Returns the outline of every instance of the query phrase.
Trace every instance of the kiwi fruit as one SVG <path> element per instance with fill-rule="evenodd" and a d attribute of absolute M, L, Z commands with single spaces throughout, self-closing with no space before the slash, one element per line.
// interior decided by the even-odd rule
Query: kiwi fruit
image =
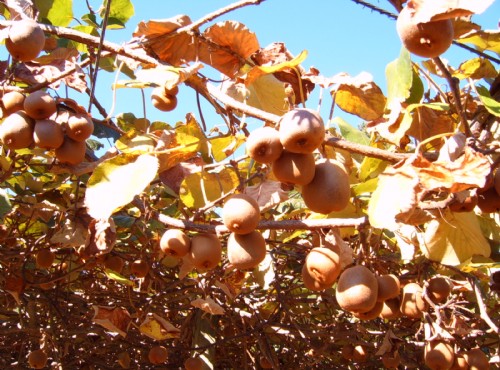
<path fill-rule="evenodd" d="M 248 137 L 246 143 L 246 150 L 248 155 L 257 162 L 266 164 L 271 163 L 278 159 L 283 151 L 283 147 L 280 141 L 280 137 L 278 131 L 271 127 L 265 126 L 253 130 Z"/>
<path fill-rule="evenodd" d="M 312 181 L 304 185 L 301 190 L 302 197 L 307 207 L 312 211 L 317 213 L 328 214 L 335 211 L 341 211 L 348 205 L 350 197 L 350 187 L 348 175 L 344 168 L 339 162 L 329 159 L 321 159 L 315 166 L 315 173 Z"/>
<path fill-rule="evenodd" d="M 302 270 L 302 276 L 306 287 L 312 290 L 322 290 L 317 287 L 330 287 L 337 279 L 340 273 L 341 268 L 339 255 L 330 249 L 325 247 L 316 247 L 309 252 L 305 260 Z M 309 277 L 314 281 L 314 285 L 311 287 L 307 285 L 310 281 Z"/>
<path fill-rule="evenodd" d="M 55 259 L 55 254 L 49 249 L 51 248 L 43 248 L 38 251 L 36 255 L 36 263 L 37 267 L 44 269 L 47 269 L 51 267 Z"/>
<path fill-rule="evenodd" d="M 48 358 L 48 357 L 45 351 L 41 349 L 36 349 L 38 350 L 31 351 L 29 355 L 28 356 L 28 361 L 30 368 L 35 369 L 42 369 L 46 366 Z"/>
<path fill-rule="evenodd" d="M 33 143 L 33 136 L 35 121 L 31 118 L 23 111 L 19 111 L 8 116 L 0 126 L 0 139 L 5 146 L 11 150 L 27 148 Z"/>
<path fill-rule="evenodd" d="M 181 230 L 177 229 L 169 229 L 164 232 L 160 241 L 160 248 L 166 255 L 175 257 L 180 258 L 184 257 L 190 250 L 190 240 L 188 236 Z"/>
<path fill-rule="evenodd" d="M 324 123 L 318 112 L 311 109 L 303 108 L 296 108 L 284 114 L 279 121 L 279 134 L 280 140 L 285 150 L 295 153 L 311 153 L 323 143 L 325 136 L 325 130 Z"/>
<path fill-rule="evenodd" d="M 12 23 L 8 31 L 8 36 L 5 40 L 5 44 L 8 51 L 14 59 L 24 62 L 33 60 L 38 56 L 43 49 L 45 42 L 45 34 L 37 22 L 31 19 L 23 19 L 21 20 L 12 22 Z"/>
<path fill-rule="evenodd" d="M 272 369 L 273 367 L 272 363 L 263 355 L 259 357 L 259 364 L 262 369 Z"/>
<path fill-rule="evenodd" d="M 116 255 L 112 255 L 107 257 L 104 262 L 104 267 L 107 269 L 112 270 L 120 274 L 122 273 L 124 266 L 124 260 L 120 257 Z"/>
<path fill-rule="evenodd" d="M 463 355 L 464 354 L 457 353 L 455 356 L 453 364 L 450 370 L 468 370 L 469 368 L 469 366 Z"/>
<path fill-rule="evenodd" d="M 191 246 L 189 254 L 188 254 L 194 267 L 202 271 L 213 269 L 218 265 L 222 257 L 222 251 L 221 242 L 215 234 L 203 233 L 199 233 L 191 238 Z"/>
<path fill-rule="evenodd" d="M 38 120 L 35 122 L 33 139 L 36 145 L 41 148 L 50 149 L 55 149 L 59 147 L 63 144 L 64 140 L 64 131 L 61 125 L 55 121 L 50 119 L 45 119 L 43 120 Z"/>
<path fill-rule="evenodd" d="M 379 317 L 383 309 L 384 303 L 382 302 L 377 301 L 374 307 L 368 311 L 366 312 L 353 312 L 354 316 L 361 320 L 373 320 Z"/>
<path fill-rule="evenodd" d="M 357 345 L 353 347 L 352 357 L 352 361 L 356 363 L 362 363 L 367 361 L 369 354 L 365 345 Z"/>
<path fill-rule="evenodd" d="M 351 343 L 346 343 L 348 344 L 343 345 L 341 349 L 341 356 L 346 360 L 351 360 L 353 355 L 354 347 Z"/>
<path fill-rule="evenodd" d="M 396 319 L 402 316 L 400 309 L 401 302 L 398 296 L 397 298 L 392 298 L 387 300 L 383 302 L 383 306 L 381 311 L 379 315 L 379 317 L 383 319 L 390 320 Z"/>
<path fill-rule="evenodd" d="M 491 187 L 486 190 L 478 195 L 478 201 L 477 205 L 481 212 L 486 213 L 494 213 L 500 211 L 500 196 L 497 192 L 494 187 Z"/>
<path fill-rule="evenodd" d="M 411 7 L 407 6 L 401 10 L 398 16 L 396 24 L 397 32 L 403 44 L 407 50 L 416 55 L 427 58 L 433 58 L 437 57 L 446 51 L 452 44 L 454 36 L 453 24 L 450 19 L 440 20 L 421 23 L 416 23 L 413 17 L 414 11 Z"/>
<path fill-rule="evenodd" d="M 362 265 L 355 265 L 344 270 L 339 277 L 336 290 L 336 299 L 341 308 L 347 311 L 358 313 L 369 312 L 375 305 L 377 300 L 378 290 L 378 284 L 376 276 L 366 267 Z"/>
<path fill-rule="evenodd" d="M 57 111 L 56 101 L 51 95 L 44 91 L 39 90 L 30 94 L 25 98 L 23 106 L 24 106 L 24 111 L 31 117 L 36 120 L 42 120 L 48 118 Z"/>
<path fill-rule="evenodd" d="M 272 171 L 277 180 L 284 183 L 290 184 L 303 185 L 307 184 L 313 180 L 315 171 L 315 161 L 313 153 L 293 153 L 286 150 L 283 150 L 279 158 L 272 163 Z"/>
<path fill-rule="evenodd" d="M 388 352 L 384 353 L 381 357 L 381 360 L 383 364 L 385 369 L 397 369 L 401 362 L 401 359 L 398 351 L 397 350 L 393 352 Z"/>
<path fill-rule="evenodd" d="M 7 116 L 20 110 L 23 110 L 24 106 L 25 95 L 17 91 L 12 91 L 4 94 L 1 100 L 4 116 Z"/>
<path fill-rule="evenodd" d="M 452 286 L 447 278 L 442 276 L 435 276 L 428 281 L 427 290 L 428 295 L 431 300 L 435 303 L 442 303 L 446 301 L 452 290 Z"/>
<path fill-rule="evenodd" d="M 393 274 L 386 274 L 377 276 L 378 286 L 378 292 L 377 301 L 382 302 L 392 298 L 398 297 L 400 293 L 400 282 L 398 277 Z"/>
<path fill-rule="evenodd" d="M 464 355 L 465 360 L 468 365 L 470 370 L 485 370 L 490 369 L 489 360 L 485 353 L 479 348 L 475 348 L 467 351 Z"/>
<path fill-rule="evenodd" d="M 424 360 L 425 364 L 432 370 L 449 370 L 452 366 L 454 362 L 454 353 L 453 349 L 451 345 L 443 341 L 437 340 L 433 341 L 430 341 L 425 344 L 424 355 Z"/>
<path fill-rule="evenodd" d="M 166 362 L 166 361 L 168 357 L 168 353 L 166 347 L 160 345 L 156 345 L 156 346 L 151 347 L 148 353 L 148 358 L 151 364 L 158 365 L 163 363 Z"/>
<path fill-rule="evenodd" d="M 84 142 L 75 141 L 65 135 L 64 139 L 63 144 L 55 150 L 55 155 L 58 160 L 62 163 L 71 165 L 75 165 L 81 163 L 85 159 L 86 147 L 86 143 Z"/>
<path fill-rule="evenodd" d="M 260 220 L 260 211 L 259 206 L 256 200 L 250 196 L 242 193 L 243 194 L 235 194 L 227 198 L 222 209 L 222 221 L 229 231 L 239 234 L 247 234 L 255 230 Z"/>
<path fill-rule="evenodd" d="M 203 360 L 199 357 L 193 357 L 186 359 L 184 363 L 184 369 L 187 370 L 201 370 L 204 368 L 204 364 Z"/>
<path fill-rule="evenodd" d="M 493 180 L 493 187 L 499 196 L 500 196 L 500 168 L 497 168 L 494 175 Z"/>
<path fill-rule="evenodd" d="M 421 318 L 423 312 L 428 309 L 427 303 L 424 299 L 422 295 L 423 291 L 422 287 L 417 283 L 407 283 L 403 288 L 401 299 L 400 311 L 404 316 L 417 319 Z"/>
<path fill-rule="evenodd" d="M 252 269 L 259 265 L 259 263 L 263 261 L 266 255 L 266 243 L 264 238 L 260 232 L 256 231 L 253 231 L 247 234 L 241 234 L 231 233 L 227 242 L 227 254 L 229 262 L 236 268 L 240 270 L 245 270 Z"/>
<path fill-rule="evenodd" d="M 175 109 L 177 105 L 177 97 L 171 94 L 167 94 L 164 87 L 158 87 L 153 90 L 151 96 L 151 102 L 155 108 L 161 111 L 167 112 L 171 111 Z"/>
<path fill-rule="evenodd" d="M 75 115 L 70 115 L 65 125 L 66 129 L 66 135 L 72 139 L 76 141 L 84 141 L 89 138 L 92 134 L 94 129 L 94 124 L 90 116 L 86 114 L 73 114 Z"/>
<path fill-rule="evenodd" d="M 131 265 L 130 266 L 130 272 L 139 278 L 143 278 L 147 276 L 149 272 L 150 268 L 149 264 L 146 260 L 140 259 L 133 261 Z"/>

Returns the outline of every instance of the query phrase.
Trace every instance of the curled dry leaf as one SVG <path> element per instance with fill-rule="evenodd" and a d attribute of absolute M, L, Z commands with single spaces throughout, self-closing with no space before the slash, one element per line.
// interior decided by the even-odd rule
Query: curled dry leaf
<path fill-rule="evenodd" d="M 284 191 L 281 187 L 281 183 L 276 181 L 269 180 L 265 180 L 260 183 L 261 184 L 249 186 L 245 188 L 245 193 L 249 195 L 256 200 L 262 213 L 267 210 L 273 207 L 288 199 L 288 193 Z"/>
<path fill-rule="evenodd" d="M 342 269 L 350 265 L 354 262 L 353 255 L 353 251 L 351 247 L 342 239 L 339 228 L 332 228 L 325 237 L 325 242 L 333 245 L 333 248 L 339 252 L 340 263 Z"/>
<path fill-rule="evenodd" d="M 152 314 L 147 316 L 144 321 L 140 324 L 139 329 L 141 333 L 155 340 L 162 340 L 175 338 L 179 338 L 181 330 L 177 328 L 168 321 L 153 312 Z"/>
<path fill-rule="evenodd" d="M 191 302 L 191 305 L 200 309 L 210 314 L 215 315 L 221 315 L 225 314 L 225 310 L 211 298 L 207 297 L 206 299 L 202 299 L 200 298 L 195 300 Z"/>
<path fill-rule="evenodd" d="M 410 0 L 406 5 L 414 10 L 414 16 L 416 23 L 422 23 L 432 21 L 469 16 L 475 14 L 480 14 L 486 10 L 495 0 L 483 0 L 479 1 L 475 0 L 444 0 L 438 1 L 416 0 Z"/>
<path fill-rule="evenodd" d="M 88 257 L 109 253 L 113 248 L 116 242 L 116 227 L 112 218 L 105 220 L 93 220 L 90 222 L 88 230 L 89 234 L 88 242 L 85 248 L 81 253 L 83 256 Z"/>
<path fill-rule="evenodd" d="M 126 308 L 120 307 L 109 307 L 93 305 L 94 313 L 92 320 L 95 323 L 100 325 L 105 328 L 112 333 L 117 333 L 125 338 L 131 321 L 131 317 L 129 313 Z"/>
<path fill-rule="evenodd" d="M 79 223 L 73 221 L 69 218 L 67 218 L 61 228 L 54 233 L 49 241 L 54 244 L 59 244 L 63 247 L 68 248 L 77 248 L 81 246 L 86 244 L 87 240 L 89 237 L 89 230 Z"/>

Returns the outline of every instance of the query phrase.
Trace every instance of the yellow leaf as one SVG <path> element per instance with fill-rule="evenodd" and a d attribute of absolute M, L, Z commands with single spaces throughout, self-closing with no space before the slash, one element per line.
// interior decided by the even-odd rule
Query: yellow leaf
<path fill-rule="evenodd" d="M 442 218 L 430 221 L 426 228 L 423 242 L 420 243 L 420 248 L 422 252 L 428 259 L 439 262 L 446 265 L 456 266 L 476 255 L 490 257 L 491 249 L 489 244 L 483 235 L 476 215 L 472 212 L 464 212 L 458 213 L 446 212 Z"/>
<path fill-rule="evenodd" d="M 458 69 L 453 71 L 452 75 L 457 78 L 462 79 L 470 78 L 479 80 L 485 78 L 494 78 L 497 76 L 497 72 L 495 68 L 492 63 L 488 60 L 484 58 L 475 58 L 466 61 L 460 65 Z"/>
<path fill-rule="evenodd" d="M 181 331 L 165 319 L 154 313 L 152 315 L 148 315 L 139 327 L 141 333 L 155 340 L 162 340 L 175 338 L 179 338 Z"/>
<path fill-rule="evenodd" d="M 246 101 L 247 104 L 273 114 L 282 115 L 288 110 L 287 99 L 285 92 L 285 85 L 272 74 L 265 74 L 255 79 L 252 84 L 247 86 L 248 95 Z"/>
<path fill-rule="evenodd" d="M 134 154 L 141 154 L 148 153 L 153 151 L 155 147 L 155 142 L 152 138 L 142 135 L 137 135 L 138 133 L 134 130 L 130 130 L 116 141 L 116 148 L 123 153 Z"/>
<path fill-rule="evenodd" d="M 462 43 L 468 43 L 472 44 L 477 47 L 481 51 L 490 50 L 500 55 L 500 31 L 494 30 L 479 30 L 477 31 L 473 31 L 463 36 L 455 41 Z"/>
<path fill-rule="evenodd" d="M 291 60 L 282 62 L 278 64 L 266 66 L 255 66 L 249 71 L 245 80 L 245 84 L 248 86 L 252 84 L 258 77 L 268 74 L 270 74 L 290 68 L 294 68 L 301 64 L 307 57 L 308 53 L 307 50 L 303 50 L 300 54 Z"/>
<path fill-rule="evenodd" d="M 212 154 L 215 160 L 218 162 L 223 160 L 234 153 L 245 141 L 245 134 L 237 134 L 235 135 L 229 135 L 217 137 L 210 139 L 210 143 L 212 148 Z"/>
<path fill-rule="evenodd" d="M 121 284 L 129 286 L 134 286 L 135 284 L 134 282 L 125 277 L 113 270 L 109 269 L 105 269 L 105 273 L 108 278 L 113 280 Z"/>

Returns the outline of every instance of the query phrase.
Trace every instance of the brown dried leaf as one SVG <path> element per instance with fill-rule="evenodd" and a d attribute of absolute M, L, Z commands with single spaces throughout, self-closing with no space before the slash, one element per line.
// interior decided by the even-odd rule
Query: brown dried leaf
<path fill-rule="evenodd" d="M 485 11 L 495 0 L 443 0 L 439 1 L 417 0 L 409 0 L 407 6 L 412 8 L 416 11 L 413 17 L 417 23 L 421 23 L 443 19 L 448 19 L 479 14 Z"/>
<path fill-rule="evenodd" d="M 259 205 L 261 212 L 265 211 L 275 206 L 288 199 L 288 193 L 281 188 L 281 183 L 276 181 L 266 180 L 257 185 L 249 186 L 245 188 L 245 193 L 249 195 L 256 200 Z"/>
<path fill-rule="evenodd" d="M 439 111 L 426 106 L 419 106 L 413 110 L 411 125 L 405 134 L 415 137 L 419 142 L 439 134 L 451 132 L 454 130 L 454 123 L 447 111 Z M 430 142 L 430 145 L 434 148 L 439 148 L 441 145 L 441 141 L 437 139 Z"/>
<path fill-rule="evenodd" d="M 202 299 L 200 298 L 195 300 L 191 302 L 191 305 L 200 309 L 212 315 L 221 315 L 225 314 L 225 310 L 211 298 L 207 297 L 206 299 Z"/>
<path fill-rule="evenodd" d="M 389 113 L 380 118 L 367 123 L 366 128 L 368 132 L 376 132 L 388 141 L 395 144 L 400 147 L 404 147 L 409 141 L 409 140 L 406 134 L 412 123 L 412 118 L 410 114 L 405 114 L 400 103 L 396 99 L 390 102 L 388 107 Z"/>
<path fill-rule="evenodd" d="M 89 236 L 88 228 L 87 230 L 83 225 L 72 221 L 71 219 L 67 218 L 63 226 L 51 236 L 50 242 L 54 244 L 60 244 L 62 247 L 69 248 L 75 247 L 76 248 L 86 244 L 87 239 Z"/>
<path fill-rule="evenodd" d="M 204 162 L 200 156 L 196 156 L 178 164 L 166 170 L 159 173 L 159 178 L 162 183 L 172 189 L 175 193 L 179 194 L 180 187 L 183 180 L 185 178 L 189 175 L 195 172 L 199 172 Z"/>
<path fill-rule="evenodd" d="M 85 250 L 81 252 L 83 256 L 87 257 L 99 255 L 109 253 L 113 248 L 116 242 L 116 228 L 113 219 L 110 218 L 106 220 L 91 220 L 89 227 L 89 235 L 90 235 L 88 243 L 85 248 Z"/>
<path fill-rule="evenodd" d="M 340 253 L 339 253 L 341 268 L 343 269 L 348 266 L 354 262 L 353 257 L 353 251 L 351 247 L 343 240 L 340 234 L 340 230 L 337 228 L 333 228 L 326 234 L 325 238 L 325 242 L 337 247 Z"/>
<path fill-rule="evenodd" d="M 131 317 L 127 309 L 120 307 L 109 307 L 93 305 L 94 313 L 92 320 L 95 323 L 100 325 L 108 330 L 108 331 L 119 334 L 125 338 L 131 321 Z"/>

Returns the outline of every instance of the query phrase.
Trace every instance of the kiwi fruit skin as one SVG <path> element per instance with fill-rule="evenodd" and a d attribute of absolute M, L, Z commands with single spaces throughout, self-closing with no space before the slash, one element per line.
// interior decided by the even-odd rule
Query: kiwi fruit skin
<path fill-rule="evenodd" d="M 433 58 L 437 57 L 446 51 L 451 46 L 454 35 L 453 24 L 450 19 L 433 21 L 424 23 L 416 23 L 413 18 L 413 9 L 407 6 L 401 10 L 396 23 L 397 32 L 403 44 L 407 50 L 416 55 L 427 58 Z"/>
<path fill-rule="evenodd" d="M 184 369 L 187 370 L 201 370 L 204 368 L 204 364 L 203 360 L 199 357 L 193 357 L 186 359 L 184 363 Z"/>
<path fill-rule="evenodd" d="M 38 56 L 43 49 L 45 42 L 45 36 L 43 31 L 36 21 L 29 19 L 22 19 L 24 20 L 14 21 L 10 27 L 8 36 L 5 40 L 5 44 L 7 49 L 14 59 L 24 62 L 33 60 Z"/>
<path fill-rule="evenodd" d="M 325 136 L 325 130 L 324 123 L 319 113 L 311 109 L 303 108 L 296 108 L 284 114 L 279 121 L 279 134 L 281 142 L 285 150 L 295 153 L 311 153 L 323 143 Z"/>
<path fill-rule="evenodd" d="M 284 150 L 283 151 L 279 158 L 272 163 L 272 171 L 275 177 L 281 182 L 289 184 L 301 185 L 305 185 L 313 180 L 315 172 L 315 161 L 313 153 L 294 153 Z"/>
<path fill-rule="evenodd" d="M 4 116 L 7 116 L 20 110 L 23 110 L 25 97 L 24 94 L 17 91 L 12 91 L 4 94 L 1 100 L 3 109 Z"/>
<path fill-rule="evenodd" d="M 422 295 L 423 291 L 422 287 L 417 283 L 407 283 L 403 288 L 402 292 L 400 310 L 403 315 L 408 317 L 417 319 L 421 318 L 423 312 L 427 310 L 427 304 L 424 299 Z"/>
<path fill-rule="evenodd" d="M 251 132 L 247 139 L 246 148 L 248 155 L 257 162 L 267 164 L 273 162 L 279 158 L 283 150 L 278 131 L 271 127 L 266 126 L 255 129 Z"/>
<path fill-rule="evenodd" d="M 398 297 L 400 293 L 400 283 L 399 279 L 396 275 L 392 274 L 385 274 L 383 275 L 377 276 L 378 286 L 378 294 L 377 301 L 382 302 L 392 298 Z"/>
<path fill-rule="evenodd" d="M 398 351 L 394 351 L 396 352 L 387 352 L 382 355 L 381 360 L 383 364 L 385 369 L 397 369 L 401 362 L 401 359 Z"/>
<path fill-rule="evenodd" d="M 11 150 L 27 148 L 33 144 L 33 136 L 35 121 L 31 118 L 23 111 L 19 111 L 8 116 L 0 126 L 0 139 L 5 146 Z"/>
<path fill-rule="evenodd" d="M 361 320 L 373 320 L 379 317 L 383 309 L 384 303 L 382 302 L 377 301 L 374 307 L 368 311 L 366 312 L 353 313 L 354 316 Z"/>
<path fill-rule="evenodd" d="M 55 149 L 59 147 L 63 144 L 64 140 L 64 131 L 62 127 L 56 121 L 49 119 L 43 120 L 37 120 L 34 127 L 34 133 L 33 137 L 36 145 L 41 148 L 50 149 Z"/>
<path fill-rule="evenodd" d="M 155 108 L 161 111 L 167 112 L 171 111 L 175 109 L 177 105 L 177 97 L 173 94 L 169 94 L 166 92 L 164 87 L 158 87 L 152 90 L 151 97 L 151 102 Z"/>
<path fill-rule="evenodd" d="M 86 147 L 86 143 L 84 142 L 75 141 L 69 137 L 65 136 L 63 144 L 55 150 L 55 155 L 59 162 L 66 164 L 72 165 L 76 165 L 82 162 L 85 158 Z"/>
<path fill-rule="evenodd" d="M 104 263 L 104 267 L 107 269 L 113 270 L 119 274 L 122 273 L 124 266 L 124 261 L 121 257 L 114 255 L 113 256 L 109 256 L 105 259 Z"/>
<path fill-rule="evenodd" d="M 235 194 L 227 198 L 222 209 L 222 219 L 224 224 L 228 229 L 230 231 L 239 234 L 247 234 L 255 230 L 260 220 L 260 211 L 259 206 L 256 200 L 247 194 L 242 193 L 240 194 Z"/>
<path fill-rule="evenodd" d="M 222 257 L 222 248 L 220 240 L 215 234 L 203 233 L 199 233 L 191 238 L 191 246 L 189 254 L 188 254 L 194 267 L 202 271 L 214 269 L 219 263 Z"/>
<path fill-rule="evenodd" d="M 139 259 L 139 260 L 132 261 L 134 262 L 130 265 L 130 270 L 135 276 L 139 278 L 143 278 L 147 276 L 149 272 L 150 268 L 149 264 L 147 261 Z"/>
<path fill-rule="evenodd" d="M 378 290 L 378 283 L 375 275 L 366 267 L 362 265 L 357 265 L 346 269 L 341 273 L 337 283 L 336 294 L 337 301 L 341 308 L 347 311 L 358 313 L 369 312 L 375 305 L 377 300 Z"/>
<path fill-rule="evenodd" d="M 302 271 L 303 276 L 306 274 L 316 281 L 318 286 L 331 286 L 337 279 L 340 273 L 341 268 L 339 255 L 329 248 L 323 247 L 316 247 L 309 252 L 305 260 Z"/>
<path fill-rule="evenodd" d="M 168 357 L 168 353 L 166 347 L 160 345 L 156 345 L 149 350 L 148 354 L 148 358 L 150 362 L 151 363 L 157 365 L 164 363 L 167 359 Z"/>
<path fill-rule="evenodd" d="M 260 232 L 256 231 L 251 232 L 243 235 L 239 234 L 231 233 L 227 242 L 227 254 L 229 262 L 236 268 L 240 270 L 247 270 L 252 269 L 259 265 L 259 263 L 263 261 L 266 255 L 266 243 L 264 238 Z"/>
<path fill-rule="evenodd" d="M 350 187 L 348 175 L 343 166 L 337 161 L 329 159 L 325 159 L 318 161 L 315 167 L 315 173 L 312 181 L 304 185 L 301 190 L 302 197 L 307 207 L 312 211 L 317 213 L 326 214 L 336 211 L 341 211 L 348 205 L 350 198 Z"/>
<path fill-rule="evenodd" d="M 176 229 L 169 229 L 165 231 L 160 240 L 160 247 L 163 252 L 167 255 L 172 256 L 179 258 L 184 257 L 189 251 L 191 242 L 189 238 L 182 230 Z"/>
<path fill-rule="evenodd" d="M 76 141 L 84 141 L 89 138 L 92 134 L 94 129 L 94 124 L 90 116 L 86 114 L 74 114 L 69 117 L 66 123 L 66 135 L 72 139 Z"/>
<path fill-rule="evenodd" d="M 380 318 L 388 320 L 393 320 L 401 317 L 402 315 L 400 308 L 401 302 L 399 297 L 395 297 L 397 298 L 392 298 L 387 300 L 383 302 L 383 306 L 381 311 L 379 315 Z"/>
<path fill-rule="evenodd" d="M 431 300 L 435 303 L 442 303 L 446 301 L 452 290 L 452 286 L 447 278 L 440 276 L 435 276 L 428 281 L 427 290 L 428 295 Z"/>
<path fill-rule="evenodd" d="M 46 365 L 48 358 L 48 357 L 45 351 L 41 349 L 38 349 L 31 352 L 30 353 L 28 357 L 28 362 L 31 368 L 36 369 L 43 369 Z"/>
<path fill-rule="evenodd" d="M 486 190 L 478 194 L 478 201 L 477 205 L 481 212 L 486 213 L 494 213 L 500 211 L 500 196 L 497 192 L 494 187 L 491 187 Z"/>
<path fill-rule="evenodd" d="M 479 348 L 474 348 L 469 350 L 464 354 L 464 358 L 468 365 L 470 370 L 485 370 L 490 369 L 490 366 L 488 358 L 484 352 Z"/>
<path fill-rule="evenodd" d="M 24 103 L 24 111 L 31 117 L 36 120 L 41 120 L 49 118 L 53 114 L 57 111 L 56 100 L 49 94 L 42 90 L 38 90 L 30 94 L 25 98 Z"/>
<path fill-rule="evenodd" d="M 452 346 L 447 343 L 443 341 L 435 340 L 437 341 L 431 341 L 426 343 L 424 351 L 424 361 L 427 366 L 432 370 L 447 370 L 451 368 L 453 364 L 454 360 L 454 352 Z"/>

